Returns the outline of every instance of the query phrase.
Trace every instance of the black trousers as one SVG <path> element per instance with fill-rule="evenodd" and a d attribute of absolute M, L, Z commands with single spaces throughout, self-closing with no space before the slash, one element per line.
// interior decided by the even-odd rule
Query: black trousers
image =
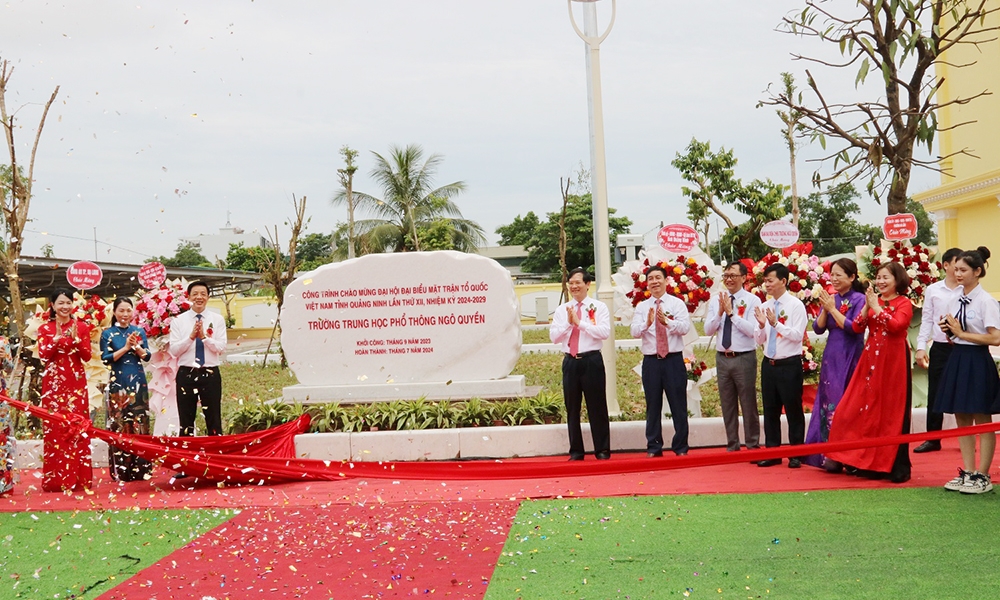
<path fill-rule="evenodd" d="M 788 426 L 788 436 L 790 445 L 799 445 L 804 443 L 805 428 L 802 402 L 803 374 L 801 357 L 795 356 L 774 361 L 764 357 L 761 364 L 761 390 L 765 439 L 765 446 L 769 448 L 781 446 L 781 414 L 784 407 Z"/>
<path fill-rule="evenodd" d="M 935 402 L 941 376 L 954 346 L 948 343 L 939 343 L 935 342 L 931 347 L 929 355 L 927 399 L 926 431 L 940 431 L 943 427 L 943 413 L 935 411 Z"/>
<path fill-rule="evenodd" d="M 610 442 L 609 419 L 606 396 L 606 375 L 602 356 L 598 350 L 576 358 L 565 354 L 562 367 L 564 399 L 567 413 L 567 423 L 571 458 L 583 457 L 585 453 L 581 425 L 582 400 L 585 399 L 588 413 L 591 433 L 595 454 L 610 453 Z"/>
<path fill-rule="evenodd" d="M 670 448 L 676 453 L 686 453 L 689 449 L 688 441 L 687 386 L 687 378 L 682 352 L 674 352 L 661 359 L 654 355 L 645 355 L 642 364 L 642 380 L 647 407 L 645 432 L 647 440 L 647 452 L 660 452 L 663 448 L 662 426 L 661 421 L 663 414 L 663 395 L 666 394 L 675 431 Z"/>
<path fill-rule="evenodd" d="M 222 435 L 221 408 L 222 383 L 221 374 L 217 367 L 194 368 L 181 366 L 178 370 L 176 377 L 178 411 L 181 431 L 180 436 L 193 436 L 198 404 L 201 404 L 206 423 L 207 435 Z"/>

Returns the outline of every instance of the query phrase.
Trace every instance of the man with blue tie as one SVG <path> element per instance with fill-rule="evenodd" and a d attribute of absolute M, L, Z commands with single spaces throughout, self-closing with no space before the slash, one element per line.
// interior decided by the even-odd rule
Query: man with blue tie
<path fill-rule="evenodd" d="M 170 325 L 169 352 L 178 359 L 178 369 L 176 377 L 176 393 L 181 436 L 193 436 L 198 404 L 201 403 L 205 418 L 207 435 L 222 435 L 221 408 L 222 382 L 219 366 L 227 344 L 227 336 L 225 323 L 221 315 L 206 310 L 210 294 L 207 284 L 199 280 L 188 284 L 187 293 L 192 308 L 174 318 Z"/>
<path fill-rule="evenodd" d="M 705 335 L 717 335 L 716 367 L 721 408 L 727 439 L 727 451 L 740 451 L 739 418 L 742 409 L 745 445 L 749 449 L 756 449 L 759 445 L 760 425 L 756 391 L 757 371 L 755 330 L 757 325 L 754 315 L 757 308 L 761 303 L 758 297 L 743 289 L 749 271 L 743 263 L 735 262 L 724 269 L 722 277 L 725 289 L 710 301 L 704 324 Z"/>
<path fill-rule="evenodd" d="M 757 343 L 764 345 L 764 356 L 761 367 L 761 392 L 764 416 L 765 444 L 767 448 L 779 447 L 781 443 L 781 415 L 783 407 L 787 418 L 789 444 L 800 445 L 804 443 L 805 426 L 802 404 L 803 373 L 802 360 L 803 341 L 808 320 L 806 310 L 801 300 L 787 292 L 789 269 L 781 263 L 774 263 L 764 270 L 764 288 L 771 299 L 755 309 L 755 315 L 758 325 L 755 335 Z M 782 459 L 768 459 L 757 462 L 760 467 L 780 466 Z M 799 468 L 801 463 L 800 457 L 789 458 L 789 468 Z"/>

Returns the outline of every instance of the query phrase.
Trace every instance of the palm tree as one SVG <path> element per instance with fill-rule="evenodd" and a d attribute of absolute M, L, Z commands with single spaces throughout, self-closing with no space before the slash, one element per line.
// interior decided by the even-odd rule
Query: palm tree
<path fill-rule="evenodd" d="M 382 199 L 363 192 L 352 192 L 356 205 L 372 214 L 372 218 L 355 221 L 357 243 L 361 253 L 421 251 L 421 233 L 432 229 L 439 234 L 443 224 L 449 229 L 447 239 L 443 241 L 436 235 L 435 249 L 447 247 L 462 251 L 471 251 L 485 243 L 485 236 L 481 227 L 473 221 L 462 218 L 461 212 L 451 199 L 466 189 L 465 182 L 458 181 L 436 188 L 432 188 L 432 178 L 443 158 L 436 154 L 424 159 L 423 151 L 419 145 L 409 145 L 404 148 L 392 146 L 387 158 L 373 151 L 376 163 L 370 174 L 382 190 Z M 335 204 L 347 201 L 343 189 L 334 199 Z"/>

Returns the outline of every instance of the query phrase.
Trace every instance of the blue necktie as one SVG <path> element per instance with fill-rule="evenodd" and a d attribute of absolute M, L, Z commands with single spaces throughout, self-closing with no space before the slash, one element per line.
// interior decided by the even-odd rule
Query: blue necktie
<path fill-rule="evenodd" d="M 205 364 L 205 351 L 203 339 L 200 336 L 195 338 L 195 361 L 198 367 L 203 367 Z M 203 319 L 203 315 L 199 314 L 195 317 L 200 324 Z"/>
<path fill-rule="evenodd" d="M 960 305 L 955 317 L 959 322 L 963 331 L 968 331 L 967 316 L 967 308 L 972 300 L 969 296 L 963 294 L 959 299 Z"/>
<path fill-rule="evenodd" d="M 776 357 L 776 352 L 777 332 L 775 326 L 771 326 L 769 334 L 767 350 L 766 355 L 772 359 Z M 774 312 L 776 316 L 776 320 L 779 313 L 780 302 L 776 301 L 774 303 Z"/>

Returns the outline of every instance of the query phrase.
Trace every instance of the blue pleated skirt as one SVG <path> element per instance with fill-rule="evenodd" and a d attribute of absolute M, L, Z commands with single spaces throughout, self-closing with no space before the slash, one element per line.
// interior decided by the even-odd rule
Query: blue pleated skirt
<path fill-rule="evenodd" d="M 978 345 L 954 344 L 951 354 L 942 373 L 935 401 L 935 409 L 943 413 L 980 414 L 1000 414 L 1000 376 L 988 346 Z"/>

